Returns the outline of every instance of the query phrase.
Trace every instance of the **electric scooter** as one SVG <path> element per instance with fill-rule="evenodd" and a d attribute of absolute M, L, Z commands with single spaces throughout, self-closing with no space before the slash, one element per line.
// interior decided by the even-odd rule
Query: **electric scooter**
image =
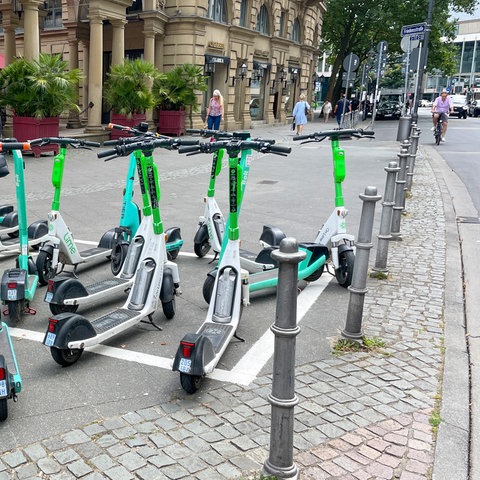
<path fill-rule="evenodd" d="M 363 138 L 373 138 L 374 132 L 360 129 L 345 129 L 320 132 L 305 135 L 295 136 L 292 140 L 299 141 L 303 140 L 303 143 L 318 142 L 331 138 L 331 145 L 333 161 L 333 174 L 335 189 L 335 208 L 318 233 L 314 242 L 323 245 L 329 246 L 331 262 L 334 269 L 334 274 L 339 284 L 346 288 L 351 285 L 355 260 L 355 239 L 353 235 L 347 234 L 346 227 L 346 217 L 349 211 L 345 208 L 342 184 L 346 176 L 345 153 L 338 141 L 345 139 L 350 139 L 354 137 Z"/>
<path fill-rule="evenodd" d="M 279 228 L 272 225 L 264 225 L 262 233 L 259 240 L 262 247 L 261 251 L 257 253 L 243 249 L 239 250 L 241 266 L 248 274 L 248 288 L 244 288 L 243 299 L 245 305 L 250 304 L 250 293 L 276 288 L 278 281 L 278 263 L 270 255 L 272 249 L 278 248 L 285 235 Z M 298 280 L 315 281 L 322 275 L 324 264 L 328 257 L 328 249 L 315 243 L 302 243 L 307 257 L 299 264 L 298 275 Z M 252 162 L 250 154 L 245 157 L 243 151 L 239 163 L 242 173 L 240 185 L 238 208 L 240 210 Z M 210 304 L 215 278 L 218 272 L 218 266 L 207 274 L 202 291 L 205 301 Z M 201 150 L 193 153 L 190 148 L 190 154 L 211 152 L 216 150 L 216 144 L 222 145 L 222 141 L 210 143 L 204 143 L 196 148 Z M 219 260 L 220 262 L 227 243 L 227 236 L 224 236 L 220 252 Z M 256 139 L 252 141 L 264 142 L 272 145 L 275 140 Z M 181 148 L 179 152 L 187 151 L 187 148 Z M 228 219 L 226 228 L 228 229 Z"/>
<path fill-rule="evenodd" d="M 225 228 L 225 219 L 215 199 L 215 189 L 216 179 L 220 173 L 222 168 L 222 162 L 224 155 L 224 149 L 213 152 L 209 184 L 205 200 L 204 215 L 199 217 L 199 222 L 197 231 L 194 238 L 194 252 L 199 258 L 204 257 L 212 248 L 215 254 L 213 262 L 221 251 Z M 250 132 L 232 132 L 204 129 L 187 129 L 186 133 L 196 134 L 205 137 L 210 136 L 214 140 L 236 138 L 240 140 L 246 140 L 250 138 Z M 242 151 L 242 156 L 241 163 L 245 165 L 245 160 L 250 152 Z"/>
<path fill-rule="evenodd" d="M 59 210 L 60 204 L 62 181 L 68 145 L 77 148 L 89 149 L 91 147 L 100 147 L 99 143 L 76 138 L 58 137 L 47 137 L 29 141 L 31 146 L 40 145 L 56 144 L 60 146 L 59 153 L 55 155 L 52 173 L 52 184 L 54 188 L 54 194 L 51 209 L 48 215 L 48 235 L 43 242 L 36 260 L 36 265 L 40 285 L 46 285 L 49 279 L 53 278 L 56 274 L 61 273 L 66 265 L 72 265 L 74 275 L 79 264 L 101 259 L 110 260 L 115 230 L 111 229 L 103 234 L 97 246 L 80 252 L 76 244 L 72 233 L 66 224 Z"/>
<path fill-rule="evenodd" d="M 179 153 L 193 153 L 199 149 L 209 153 L 217 149 L 224 148 L 229 156 L 229 213 L 226 245 L 222 252 L 217 269 L 212 290 L 212 294 L 206 319 L 197 332 L 186 334 L 181 341 L 173 363 L 172 370 L 180 372 L 180 381 L 183 389 L 188 393 L 194 393 L 199 387 L 203 378 L 215 369 L 229 343 L 234 336 L 240 340 L 236 333 L 241 317 L 242 305 L 247 305 L 250 278 L 254 276 L 242 269 L 240 254 L 239 209 L 242 195 L 241 184 L 244 173 L 239 161 L 240 151 L 248 149 L 281 155 L 285 155 L 291 152 L 291 147 L 273 145 L 265 141 L 222 141 L 202 144 L 197 147 L 187 147 L 179 149 Z M 309 252 L 310 259 L 320 256 L 322 264 L 325 260 L 325 248 L 302 244 L 303 249 Z M 276 279 L 278 283 L 278 268 Z"/>
<path fill-rule="evenodd" d="M 20 253 L 17 258 L 16 263 L 16 268 L 11 268 L 4 271 L 1 281 L 0 288 L 0 295 L 1 301 L 8 307 L 3 313 L 9 315 L 11 322 L 15 323 L 19 322 L 24 313 L 36 314 L 35 310 L 29 307 L 30 302 L 33 298 L 38 284 L 38 278 L 35 264 L 28 252 L 28 235 L 24 169 L 24 164 L 21 151 L 30 151 L 30 146 L 28 142 L 0 142 L 0 151 L 5 152 L 13 152 L 13 157 L 16 180 L 16 194 L 18 210 Z"/>
<path fill-rule="evenodd" d="M 8 414 L 8 410 L 7 399 L 17 400 L 17 394 L 22 390 L 22 381 L 15 354 L 8 327 L 4 322 L 0 322 L 0 422 L 6 421 Z"/>
<path fill-rule="evenodd" d="M 127 250 L 122 254 L 121 269 L 114 277 L 85 286 L 78 279 L 61 275 L 49 280 L 44 300 L 49 304 L 51 312 L 55 315 L 66 312 L 76 312 L 80 306 L 87 305 L 114 295 L 121 291 L 128 292 L 135 279 L 135 275 L 138 264 L 138 256 L 140 252 L 138 245 L 132 248 L 128 248 L 135 236 L 131 240 L 126 240 L 121 236 L 124 234 L 123 227 L 119 227 L 116 237 L 120 239 L 120 248 Z M 138 174 L 143 204 L 143 218 L 136 232 L 139 237 L 146 238 L 152 227 L 152 208 L 150 198 L 141 171 L 142 159 L 144 155 L 142 150 L 138 149 L 130 154 L 130 162 L 129 175 L 133 180 L 134 172 L 130 172 L 132 160 L 134 161 L 134 167 L 138 170 Z M 179 227 L 173 227 L 166 230 L 164 235 L 166 244 L 167 255 L 177 252 L 183 244 Z M 138 145 L 141 140 L 137 137 L 124 137 L 114 141 L 108 141 L 109 145 L 126 145 L 134 143 Z M 179 147 L 179 139 L 169 139 L 168 148 L 173 150 Z M 171 255 L 168 260 L 172 260 Z"/>
<path fill-rule="evenodd" d="M 108 160 L 121 156 L 126 156 L 137 150 L 141 150 L 144 154 L 138 157 L 138 171 L 141 175 L 140 181 L 145 183 L 153 214 L 145 217 L 150 228 L 144 230 L 141 226 L 130 245 L 125 269 L 131 262 L 135 262 L 135 278 L 126 301 L 123 306 L 99 318 L 90 321 L 81 315 L 73 313 L 63 313 L 49 318 L 48 328 L 42 343 L 48 347 L 54 360 L 62 366 L 72 365 L 80 358 L 85 348 L 98 344 L 126 330 L 139 322 L 147 321 L 155 327 L 161 330 L 153 321 L 152 317 L 160 301 L 166 319 L 172 319 L 175 314 L 175 297 L 179 292 L 179 277 L 177 265 L 167 258 L 164 233 L 159 207 L 160 191 L 157 168 L 153 161 L 153 149 L 158 148 L 169 148 L 174 144 L 192 144 L 192 140 L 168 139 L 146 139 L 132 144 L 119 145 L 110 150 L 99 153 L 98 157 Z"/>
<path fill-rule="evenodd" d="M 113 275 L 118 275 L 120 272 L 125 259 L 128 247 L 141 221 L 141 216 L 139 207 L 132 201 L 133 193 L 133 185 L 136 167 L 135 151 L 130 156 L 129 170 L 127 176 L 126 186 L 124 192 L 119 227 L 115 227 L 115 233 L 113 241 L 111 257 L 111 267 Z M 123 131 L 129 133 L 132 137 L 121 137 L 116 140 L 104 141 L 104 146 L 115 145 L 120 145 L 124 143 L 132 143 L 132 141 L 138 141 L 146 137 L 161 138 L 170 138 L 148 131 L 148 124 L 142 121 L 137 127 L 131 127 L 110 123 L 107 128 Z M 171 227 L 165 231 L 167 252 L 170 260 L 176 259 L 183 244 L 179 227 Z M 143 184 L 139 186 L 143 189 Z"/>
<path fill-rule="evenodd" d="M 20 249 L 19 233 L 18 214 L 14 209 L 13 205 L 0 205 L 0 253 L 10 252 L 11 253 L 19 253 Z M 28 245 L 33 248 L 37 247 L 42 241 L 42 237 L 48 233 L 47 221 L 37 221 L 28 226 Z M 9 174 L 7 162 L 4 154 L 0 154 L 0 178 Z M 10 139 L 4 139 L 4 141 L 13 141 Z"/>

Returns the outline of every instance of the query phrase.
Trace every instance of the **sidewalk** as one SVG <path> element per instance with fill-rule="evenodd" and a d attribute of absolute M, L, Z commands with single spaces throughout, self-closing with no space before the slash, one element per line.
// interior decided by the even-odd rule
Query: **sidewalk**
<path fill-rule="evenodd" d="M 362 480 L 385 479 L 416 480 L 433 478 L 437 480 L 466 480 L 468 476 L 469 421 L 468 364 L 465 342 L 461 260 L 455 214 L 443 176 L 432 164 L 440 162 L 429 149 L 419 148 L 411 196 L 407 200 L 401 228 L 403 240 L 389 245 L 389 275 L 387 280 L 368 279 L 363 321 L 364 333 L 368 338 L 379 337 L 387 346 L 374 352 L 333 355 L 327 361 L 304 364 L 296 367 L 296 393 L 300 401 L 295 409 L 295 461 L 303 480 Z M 95 479 L 189 479 L 210 480 L 249 477 L 260 470 L 269 453 L 270 407 L 266 397 L 271 391 L 271 377 L 265 375 L 247 387 L 217 383 L 193 396 L 96 422 L 47 440 L 0 455 L 0 480 L 46 478 L 53 480 Z M 289 142 L 293 134 L 287 126 L 255 128 L 255 135 L 272 135 Z M 439 424 L 438 442 L 432 426 Z M 326 127 L 317 119 L 319 130 Z"/>

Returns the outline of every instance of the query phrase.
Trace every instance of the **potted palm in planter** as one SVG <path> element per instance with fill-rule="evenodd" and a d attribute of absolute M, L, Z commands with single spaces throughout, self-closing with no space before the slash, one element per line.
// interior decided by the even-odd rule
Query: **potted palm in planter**
<path fill-rule="evenodd" d="M 165 73 L 161 73 L 155 80 L 153 86 L 153 91 L 159 112 L 158 128 L 157 132 L 163 134 L 172 134 L 177 136 L 182 135 L 185 131 L 185 119 L 186 109 L 194 112 L 198 111 L 198 100 L 197 93 L 207 90 L 206 80 L 203 72 L 203 68 L 196 65 L 185 64 L 177 66 L 171 70 Z"/>
<path fill-rule="evenodd" d="M 121 64 L 112 65 L 104 86 L 104 90 L 103 97 L 105 102 L 111 109 L 111 122 L 122 125 L 133 126 L 147 119 L 145 112 L 155 106 L 155 102 L 151 88 L 152 83 L 159 73 L 153 64 L 140 59 L 131 60 L 127 59 Z M 114 129 L 111 133 L 111 138 L 114 139 L 126 134 Z"/>
<path fill-rule="evenodd" d="M 41 53 L 38 60 L 28 60 L 20 57 L 0 71 L 0 105 L 9 107 L 14 111 L 13 122 L 13 135 L 19 142 L 47 136 L 59 136 L 59 117 L 62 112 L 73 109 L 80 109 L 76 103 L 78 96 L 78 86 L 82 73 L 77 69 L 68 71 L 68 63 L 62 59 L 60 55 L 53 55 Z M 58 145 L 49 145 L 44 147 L 36 146 L 31 148 L 36 157 L 43 151 L 51 151 L 58 152 Z"/>

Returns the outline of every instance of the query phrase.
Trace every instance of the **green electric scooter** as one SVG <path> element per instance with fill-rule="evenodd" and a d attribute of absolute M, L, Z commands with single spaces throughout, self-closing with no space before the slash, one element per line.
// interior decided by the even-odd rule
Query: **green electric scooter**
<path fill-rule="evenodd" d="M 20 253 L 17 258 L 16 264 L 16 268 L 7 269 L 3 274 L 0 286 L 0 296 L 2 303 L 6 305 L 7 309 L 3 313 L 9 315 L 11 323 L 18 323 L 24 313 L 36 314 L 35 310 L 29 307 L 30 302 L 33 298 L 38 284 L 38 277 L 35 264 L 28 251 L 28 230 L 24 172 L 24 163 L 21 151 L 31 151 L 29 143 L 9 141 L 0 142 L 0 152 L 13 152 L 14 167 L 16 179 L 16 194 L 18 214 L 20 249 Z"/>

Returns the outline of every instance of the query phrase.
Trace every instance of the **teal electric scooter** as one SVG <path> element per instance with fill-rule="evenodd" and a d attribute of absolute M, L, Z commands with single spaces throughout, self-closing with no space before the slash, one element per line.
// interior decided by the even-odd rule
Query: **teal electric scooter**
<path fill-rule="evenodd" d="M 9 315 L 11 323 L 18 323 L 22 317 L 24 313 L 36 314 L 35 310 L 30 307 L 30 303 L 33 298 L 38 285 L 38 277 L 35 264 L 28 251 L 28 231 L 23 157 L 21 151 L 31 151 L 29 143 L 9 141 L 0 142 L 0 152 L 12 152 L 16 179 L 16 194 L 18 213 L 20 252 L 17 258 L 16 264 L 16 268 L 7 269 L 3 274 L 0 286 L 0 296 L 2 303 L 6 305 L 7 309 L 3 313 Z"/>
<path fill-rule="evenodd" d="M 8 406 L 7 401 L 12 398 L 15 402 L 22 388 L 22 381 L 15 354 L 8 327 L 4 322 L 0 322 L 0 422 L 6 421 L 8 414 Z"/>

